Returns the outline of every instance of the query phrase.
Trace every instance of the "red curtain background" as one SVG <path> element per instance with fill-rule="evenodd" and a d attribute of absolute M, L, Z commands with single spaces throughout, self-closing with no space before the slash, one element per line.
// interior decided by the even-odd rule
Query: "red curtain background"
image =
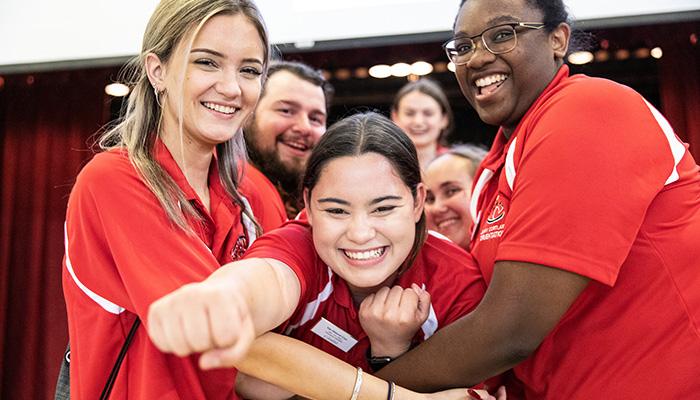
<path fill-rule="evenodd" d="M 700 29 L 690 30 L 686 31 L 666 31 L 668 43 L 663 49 L 664 55 L 659 61 L 659 86 L 662 111 L 673 127 L 679 137 L 690 144 L 690 149 L 696 161 L 700 164 Z M 696 26 L 700 26 L 699 22 Z"/>
<path fill-rule="evenodd" d="M 31 75 L 6 75 L 0 91 L 0 137 L 2 160 L 1 174 L 0 243 L 0 399 L 52 399 L 61 358 L 67 342 L 66 315 L 61 283 L 61 265 L 63 254 L 63 225 L 68 194 L 77 172 L 91 155 L 88 149 L 88 140 L 108 118 L 104 88 L 108 73 L 105 69 Z"/>
<path fill-rule="evenodd" d="M 91 156 L 89 138 L 110 118 L 104 86 L 115 71 L 111 69 L 88 70 L 24 75 L 5 75 L 0 87 L 0 152 L 1 156 L 0 259 L 0 399 L 52 399 L 60 361 L 67 342 L 66 315 L 61 286 L 61 263 L 63 255 L 63 226 L 67 197 L 77 172 Z M 691 33 L 696 25 L 690 24 L 688 30 L 656 31 L 652 35 L 664 37 L 664 56 L 659 62 L 659 79 L 660 107 L 683 140 L 689 143 L 696 160 L 700 159 L 700 46 L 692 44 Z"/>

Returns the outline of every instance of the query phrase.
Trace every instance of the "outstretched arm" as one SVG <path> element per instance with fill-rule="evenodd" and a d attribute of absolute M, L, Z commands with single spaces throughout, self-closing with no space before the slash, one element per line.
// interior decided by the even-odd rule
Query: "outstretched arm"
<path fill-rule="evenodd" d="M 527 358 L 540 344 L 545 337 L 554 327 L 588 283 L 588 278 L 562 270 L 535 264 L 516 262 L 497 262 L 495 268 L 493 278 L 482 301 L 474 311 L 437 332 L 428 340 L 383 368 L 377 375 L 415 390 L 434 390 L 442 388 L 472 385 L 505 371 Z"/>
<path fill-rule="evenodd" d="M 234 360 L 242 358 L 255 338 L 275 327 L 290 317 L 299 302 L 300 292 L 300 283 L 295 273 L 283 263 L 270 259 L 250 259 L 231 263 L 220 268 L 204 281 L 186 285 L 154 302 L 149 309 L 147 330 L 154 344 L 162 351 L 184 356 L 194 353 L 205 352 L 199 360 L 202 367 L 212 366 L 212 360 L 223 354 Z"/>
<path fill-rule="evenodd" d="M 355 385 L 357 373 L 356 368 L 324 352 L 298 340 L 277 334 L 267 333 L 254 342 L 246 358 L 236 364 L 237 368 L 243 372 L 287 389 L 302 396 L 315 399 L 350 399 Z M 389 383 L 364 372 L 358 400 L 384 400 L 388 398 Z M 467 394 L 467 389 L 457 389 L 431 394 L 416 393 L 397 386 L 394 399 L 398 400 L 439 399 L 443 400 L 462 399 L 474 399 Z M 479 395 L 484 399 L 495 399 L 481 390 Z M 221 359 L 222 364 L 228 364 L 227 360 Z M 505 399 L 504 393 L 498 400 Z"/>

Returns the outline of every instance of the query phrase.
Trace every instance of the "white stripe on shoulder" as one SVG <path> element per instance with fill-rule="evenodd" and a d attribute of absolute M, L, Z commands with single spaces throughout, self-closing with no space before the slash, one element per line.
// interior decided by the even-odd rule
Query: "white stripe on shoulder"
<path fill-rule="evenodd" d="M 449 242 L 452 242 L 448 237 L 444 235 L 439 232 L 432 230 L 428 230 L 428 234 L 437 238 L 445 240 Z"/>
<path fill-rule="evenodd" d="M 243 225 L 248 237 L 248 247 L 250 247 L 257 238 L 255 226 L 253 222 L 245 213 L 241 213 L 242 221 Z M 240 196 L 245 208 L 250 214 L 254 216 L 254 214 L 249 202 L 243 195 Z"/>
<path fill-rule="evenodd" d="M 76 277 L 69 254 L 69 243 L 67 231 L 67 224 L 64 222 L 64 231 L 65 251 L 66 267 L 69 273 L 76 284 L 84 293 L 106 311 L 113 314 L 120 314 L 126 310 L 123 307 L 111 302 L 95 293 L 88 288 Z"/>
<path fill-rule="evenodd" d="M 478 216 L 477 211 L 478 203 L 481 193 L 488 182 L 494 175 L 494 171 L 488 169 L 484 169 L 479 176 L 473 190 L 472 195 L 470 202 L 470 213 L 473 221 L 478 222 Z"/>
<path fill-rule="evenodd" d="M 649 108 L 660 127 L 664 133 L 669 145 L 674 161 L 674 165 L 670 175 L 666 180 L 665 185 L 675 182 L 679 179 L 678 166 L 685 153 L 686 149 L 682 142 L 678 139 L 669 123 L 663 115 L 651 105 L 648 101 L 644 100 L 648 108 Z"/>
<path fill-rule="evenodd" d="M 424 340 L 426 340 L 432 336 L 436 332 L 438 328 L 438 322 L 435 311 L 431 302 L 429 311 L 429 315 L 425 322 L 422 324 L 421 329 L 424 334 Z M 426 286 L 425 284 L 422 284 L 422 288 L 425 290 Z"/>
<path fill-rule="evenodd" d="M 513 190 L 514 181 L 516 176 L 516 172 L 514 162 L 514 156 L 515 148 L 517 140 L 517 136 L 512 142 L 508 149 L 506 156 L 505 167 L 506 179 L 511 191 Z"/>
<path fill-rule="evenodd" d="M 318 295 L 316 299 L 308 303 L 305 307 L 304 312 L 300 321 L 296 324 L 288 326 L 285 331 L 285 335 L 289 335 L 293 330 L 303 325 L 313 319 L 318 311 L 320 304 L 327 300 L 333 291 L 332 278 L 332 271 L 328 266 L 328 281 L 323 290 Z"/>

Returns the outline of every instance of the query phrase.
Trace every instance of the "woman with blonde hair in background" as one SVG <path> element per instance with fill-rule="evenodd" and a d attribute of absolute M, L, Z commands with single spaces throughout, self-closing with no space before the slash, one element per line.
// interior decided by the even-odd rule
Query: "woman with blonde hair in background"
<path fill-rule="evenodd" d="M 424 172 L 424 179 L 427 189 L 426 204 L 425 208 L 428 228 L 446 236 L 456 244 L 464 249 L 468 249 L 470 237 L 470 229 L 473 218 L 470 214 L 471 191 L 474 175 L 481 161 L 486 154 L 486 150 L 474 145 L 462 144 L 453 147 L 430 162 Z"/>

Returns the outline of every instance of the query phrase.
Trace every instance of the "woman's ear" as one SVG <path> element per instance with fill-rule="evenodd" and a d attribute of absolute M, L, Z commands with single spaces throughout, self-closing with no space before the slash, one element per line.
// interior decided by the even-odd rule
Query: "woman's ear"
<path fill-rule="evenodd" d="M 566 23 L 562 22 L 549 34 L 550 42 L 552 49 L 554 53 L 555 59 L 563 59 L 565 56 L 568 50 L 571 33 L 571 27 Z"/>
<path fill-rule="evenodd" d="M 159 93 L 165 90 L 165 66 L 157 55 L 153 53 L 148 53 L 145 58 L 145 69 L 149 80 L 151 84 L 155 89 Z"/>
<path fill-rule="evenodd" d="M 421 182 L 417 185 L 416 189 L 416 193 L 414 201 L 414 207 L 413 211 L 414 217 L 414 221 L 417 223 L 420 219 L 423 213 L 424 205 L 425 205 L 426 193 L 427 193 L 425 184 Z"/>
<path fill-rule="evenodd" d="M 303 191 L 303 196 L 304 206 L 306 210 L 307 220 L 309 224 L 309 225 L 313 225 L 312 220 L 312 214 L 310 204 L 310 193 L 307 187 Z"/>

